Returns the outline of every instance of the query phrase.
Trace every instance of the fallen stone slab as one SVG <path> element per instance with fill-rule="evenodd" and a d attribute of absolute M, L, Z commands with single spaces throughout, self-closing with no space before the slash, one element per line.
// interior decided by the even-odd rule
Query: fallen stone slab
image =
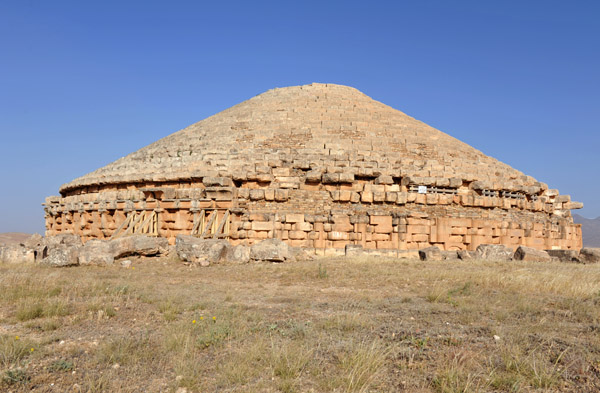
<path fill-rule="evenodd" d="M 250 253 L 250 260 L 255 261 L 266 261 L 279 263 L 286 262 L 296 259 L 296 254 L 289 245 L 278 239 L 267 239 L 255 244 L 251 246 Z"/>
<path fill-rule="evenodd" d="M 114 257 L 111 242 L 107 241 L 92 239 L 85 243 L 85 245 L 79 250 L 79 265 L 95 265 L 99 266 L 114 265 Z"/>
<path fill-rule="evenodd" d="M 436 246 L 432 246 L 421 250 L 419 250 L 419 256 L 422 261 L 441 261 L 443 257 L 442 258 L 442 253 L 440 249 Z"/>
<path fill-rule="evenodd" d="M 33 249 L 35 261 L 39 263 L 43 263 L 43 260 L 49 256 L 50 252 L 53 248 L 65 246 L 72 247 L 81 247 L 83 243 L 80 236 L 70 233 L 66 233 L 53 236 L 46 237 L 39 241 L 29 238 L 33 241 L 29 244 L 35 244 Z"/>
<path fill-rule="evenodd" d="M 489 244 L 481 244 L 476 248 L 475 258 L 493 261 L 508 261 L 512 260 L 514 252 L 511 248 L 503 245 Z"/>
<path fill-rule="evenodd" d="M 238 264 L 244 264 L 250 262 L 250 247 L 243 245 L 238 245 L 234 246 L 228 246 L 226 251 L 225 260 L 227 263 Z"/>
<path fill-rule="evenodd" d="M 355 256 L 359 256 L 364 254 L 363 246 L 358 244 L 347 244 L 345 247 L 345 256 L 353 257 Z"/>
<path fill-rule="evenodd" d="M 582 248 L 580 252 L 579 257 L 580 261 L 587 264 L 592 263 L 596 263 L 600 262 L 600 248 Z"/>
<path fill-rule="evenodd" d="M 460 260 L 471 260 L 475 258 L 476 257 L 476 253 L 475 251 L 461 250 L 459 251 L 457 251 L 457 255 Z"/>
<path fill-rule="evenodd" d="M 17 264 L 35 262 L 35 254 L 33 250 L 18 244 L 1 246 L 0 247 L 0 262 L 9 263 L 13 263 Z"/>
<path fill-rule="evenodd" d="M 225 261 L 230 245 L 226 240 L 216 239 L 202 239 L 186 235 L 178 235 L 176 238 L 176 251 L 178 256 L 181 260 L 193 263 L 197 263 L 203 266 L 207 266 Z"/>
<path fill-rule="evenodd" d="M 112 256 L 116 259 L 134 255 L 145 256 L 153 256 L 168 251 L 168 240 L 165 238 L 140 235 L 133 235 L 114 239 L 109 241 L 112 252 Z"/>
<path fill-rule="evenodd" d="M 534 249 L 534 248 L 523 246 L 519 246 L 514 254 L 514 259 L 524 261 L 534 261 L 547 262 L 551 261 L 551 257 L 546 251 Z"/>
<path fill-rule="evenodd" d="M 60 267 L 75 266 L 79 264 L 78 260 L 79 252 L 79 246 L 75 246 L 63 244 L 57 244 L 53 246 L 48 248 L 48 255 L 41 260 L 41 264 L 53 267 Z"/>
<path fill-rule="evenodd" d="M 550 257 L 561 262 L 571 262 L 580 263 L 579 254 L 581 253 L 577 250 L 546 250 Z"/>

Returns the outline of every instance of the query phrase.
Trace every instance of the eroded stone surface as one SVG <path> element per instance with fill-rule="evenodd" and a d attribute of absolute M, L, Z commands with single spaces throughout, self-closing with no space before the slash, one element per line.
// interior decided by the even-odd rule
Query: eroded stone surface
<path fill-rule="evenodd" d="M 97 265 L 101 266 L 114 264 L 114 260 L 113 249 L 110 242 L 95 239 L 91 239 L 79 250 L 79 265 Z"/>
<path fill-rule="evenodd" d="M 206 266 L 224 261 L 227 255 L 229 245 L 228 241 L 215 239 L 201 239 L 191 236 L 179 235 L 176 240 L 176 248 L 177 254 L 182 260 L 194 263 L 198 263 L 202 266 Z"/>
<path fill-rule="evenodd" d="M 443 259 L 442 253 L 440 249 L 437 247 L 433 246 L 422 250 L 419 250 L 419 256 L 422 261 L 439 261 Z"/>
<path fill-rule="evenodd" d="M 0 246 L 0 262 L 11 263 L 29 263 L 34 262 L 35 259 L 33 250 L 22 245 L 13 244 L 15 245 L 10 245 Z"/>
<path fill-rule="evenodd" d="M 482 244 L 477 247 L 475 258 L 497 261 L 510 261 L 513 257 L 513 250 L 506 246 L 502 245 Z"/>
<path fill-rule="evenodd" d="M 537 250 L 531 247 L 519 246 L 517 250 L 515 251 L 514 256 L 514 260 L 529 261 L 534 261 L 547 262 L 551 260 L 550 255 L 545 251 L 541 250 Z"/>
<path fill-rule="evenodd" d="M 47 265 L 53 267 L 62 267 L 75 266 L 79 264 L 78 259 L 80 246 L 75 245 L 63 244 L 54 244 L 49 247 L 47 256 L 41 260 L 41 264 Z"/>

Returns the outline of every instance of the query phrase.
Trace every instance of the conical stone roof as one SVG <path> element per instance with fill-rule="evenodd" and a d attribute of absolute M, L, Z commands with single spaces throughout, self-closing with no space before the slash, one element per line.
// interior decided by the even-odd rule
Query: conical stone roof
<path fill-rule="evenodd" d="M 481 189 L 517 191 L 533 194 L 538 193 L 544 186 L 528 176 L 458 140 L 372 98 L 351 87 L 329 84 L 311 84 L 270 90 L 181 130 L 112 163 L 62 186 L 60 190 L 63 195 L 84 187 L 100 185 L 183 181 L 211 176 L 234 177 L 241 174 L 254 175 L 265 171 L 265 167 L 289 167 L 322 172 L 349 172 L 355 175 L 374 178 L 381 175 L 413 179 L 414 184 L 435 184 L 434 179 L 451 179 L 471 183 L 478 180 Z"/>

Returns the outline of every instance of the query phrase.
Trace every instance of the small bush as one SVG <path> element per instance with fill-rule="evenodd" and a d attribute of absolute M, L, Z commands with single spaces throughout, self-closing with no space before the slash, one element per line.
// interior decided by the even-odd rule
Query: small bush
<path fill-rule="evenodd" d="M 52 371 L 57 372 L 64 371 L 69 371 L 73 370 L 74 366 L 72 362 L 62 359 L 61 359 L 52 363 L 49 368 Z"/>
<path fill-rule="evenodd" d="M 32 341 L 18 337 L 4 335 L 0 337 L 0 364 L 5 368 L 10 368 L 8 367 L 19 365 L 21 360 L 28 356 L 31 352 L 31 349 L 36 346 Z"/>
<path fill-rule="evenodd" d="M 30 380 L 30 378 L 24 370 L 20 369 L 13 369 L 11 370 L 7 370 L 4 374 L 2 379 L 5 384 L 9 385 L 22 384 L 22 385 L 27 384 Z"/>

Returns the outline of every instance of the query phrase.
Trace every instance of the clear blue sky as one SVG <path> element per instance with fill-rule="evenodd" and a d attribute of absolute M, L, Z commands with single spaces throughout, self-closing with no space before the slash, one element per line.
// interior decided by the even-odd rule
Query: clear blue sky
<path fill-rule="evenodd" d="M 592 218 L 600 215 L 600 185 L 598 156 L 600 145 L 600 1 L 308 1 L 239 2 L 161 1 L 5 1 L 0 1 L 0 231 L 43 232 L 43 211 L 40 205 L 47 195 L 57 195 L 59 186 L 186 126 L 272 88 L 318 82 L 352 85 L 370 96 L 427 123 L 585 203 L 583 215 Z"/>

